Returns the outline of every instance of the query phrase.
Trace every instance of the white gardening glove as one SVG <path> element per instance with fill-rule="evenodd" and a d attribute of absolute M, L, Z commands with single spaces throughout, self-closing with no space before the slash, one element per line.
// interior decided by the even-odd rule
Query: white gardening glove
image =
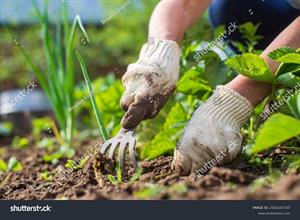
<path fill-rule="evenodd" d="M 176 42 L 167 40 L 153 40 L 143 45 L 137 62 L 129 65 L 126 72 L 122 78 L 123 84 L 125 87 L 125 92 L 122 97 L 120 102 L 122 109 L 126 112 L 121 121 L 122 127 L 127 129 L 136 127 L 142 120 L 155 117 L 171 95 L 175 89 L 175 86 L 178 78 L 179 70 L 179 59 L 180 49 Z"/>
<path fill-rule="evenodd" d="M 195 174 L 204 175 L 203 171 L 206 171 L 216 165 L 230 161 L 235 158 L 241 149 L 242 138 L 240 134 L 240 129 L 250 116 L 253 108 L 249 101 L 238 93 L 224 86 L 218 86 L 211 97 L 195 111 L 192 117 L 185 128 L 182 137 L 175 150 L 172 166 L 176 171 L 182 175 L 187 175 L 194 171 Z"/>

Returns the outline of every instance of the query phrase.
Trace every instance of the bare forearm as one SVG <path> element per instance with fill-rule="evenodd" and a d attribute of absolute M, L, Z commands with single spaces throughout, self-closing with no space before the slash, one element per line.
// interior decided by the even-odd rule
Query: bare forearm
<path fill-rule="evenodd" d="M 160 39 L 172 40 L 178 42 L 181 40 L 185 32 L 190 26 L 194 24 L 207 8 L 211 0 L 163 0 L 158 3 L 151 17 L 149 28 L 149 38 Z"/>
<path fill-rule="evenodd" d="M 268 54 L 272 51 L 278 48 L 287 46 L 295 49 L 300 48 L 300 16 L 290 24 L 285 30 L 281 32 L 281 34 L 277 36 L 271 44 L 266 48 L 262 54 L 263 59 L 267 62 L 273 72 L 275 72 L 279 64 L 268 57 Z"/>
<path fill-rule="evenodd" d="M 278 48 L 287 46 L 295 49 L 300 48 L 300 17 L 299 17 L 293 22 L 276 38 L 273 41 L 264 51 L 261 56 L 267 63 L 271 69 L 274 74 L 280 64 L 272 60 L 267 55 L 272 51 Z M 255 106 L 261 102 L 266 96 L 270 94 L 272 88 L 270 84 L 256 81 L 241 75 L 239 75 L 226 86 L 238 92 L 245 97 Z"/>

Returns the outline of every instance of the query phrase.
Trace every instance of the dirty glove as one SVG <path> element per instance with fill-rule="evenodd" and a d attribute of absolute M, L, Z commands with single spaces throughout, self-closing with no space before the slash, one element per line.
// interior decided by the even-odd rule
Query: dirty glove
<path fill-rule="evenodd" d="M 240 129 L 250 116 L 253 108 L 249 101 L 238 93 L 224 86 L 218 86 L 212 96 L 196 110 L 184 130 L 182 137 L 175 150 L 172 166 L 176 171 L 182 175 L 187 175 L 194 171 L 194 174 L 203 175 L 208 170 L 214 166 L 230 161 L 235 158 L 242 148 L 242 138 L 240 134 Z"/>
<path fill-rule="evenodd" d="M 137 126 L 144 119 L 154 118 L 172 94 L 175 88 L 179 72 L 179 59 L 180 49 L 176 42 L 167 40 L 153 40 L 143 45 L 137 62 L 129 65 L 126 72 L 122 78 L 123 84 L 125 87 L 125 92 L 122 97 L 120 102 L 122 109 L 126 112 L 121 122 L 122 127 L 129 129 Z"/>

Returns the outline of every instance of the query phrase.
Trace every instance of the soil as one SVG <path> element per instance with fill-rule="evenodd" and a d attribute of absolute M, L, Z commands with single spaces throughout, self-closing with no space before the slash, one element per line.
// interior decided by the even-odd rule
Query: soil
<path fill-rule="evenodd" d="M 151 161 L 140 162 L 142 174 L 140 175 L 138 180 L 131 182 L 130 179 L 135 171 L 127 164 L 123 181 L 122 183 L 114 185 L 108 178 L 108 174 L 114 171 L 115 161 L 110 160 L 104 156 L 96 154 L 89 159 L 83 168 L 69 173 L 65 175 L 61 175 L 65 161 L 55 165 L 43 162 L 42 157 L 45 153 L 45 150 L 32 147 L 22 150 L 18 150 L 6 147 L 2 149 L 1 158 L 6 160 L 13 155 L 23 164 L 23 170 L 19 172 L 0 173 L 0 199 L 7 200 L 18 200 L 69 199 L 91 200 L 98 199 L 228 199 L 232 200 L 241 199 L 300 199 L 300 175 L 283 175 L 276 183 L 253 190 L 249 186 L 251 182 L 264 174 L 264 170 L 250 165 L 240 160 L 225 166 L 212 168 L 205 176 L 197 177 L 193 176 L 181 177 L 172 171 L 170 167 L 172 157 L 168 156 L 163 156 Z M 74 160 L 79 159 L 93 144 L 89 143 L 77 149 L 77 154 Z M 42 179 L 40 174 L 47 169 L 53 177 L 49 180 Z"/>

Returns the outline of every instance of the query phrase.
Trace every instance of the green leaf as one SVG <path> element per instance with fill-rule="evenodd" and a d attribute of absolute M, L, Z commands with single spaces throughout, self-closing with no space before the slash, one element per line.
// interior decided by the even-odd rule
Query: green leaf
<path fill-rule="evenodd" d="M 177 103 L 171 110 L 167 117 L 167 118 L 163 126 L 163 128 L 155 137 L 151 142 L 142 148 L 141 156 L 144 160 L 146 158 L 149 159 L 153 159 L 159 156 L 172 151 L 176 145 L 186 121 L 187 121 L 189 116 L 187 112 L 183 107 L 181 103 Z"/>
<path fill-rule="evenodd" d="M 273 51 L 268 54 L 269 57 L 274 60 L 277 60 L 282 57 L 290 53 L 296 53 L 296 50 L 289 47 L 282 47 L 284 48 L 280 48 Z"/>
<path fill-rule="evenodd" d="M 288 100 L 287 105 L 290 111 L 295 118 L 300 119 L 300 92 L 296 93 L 298 94 L 295 94 Z"/>
<path fill-rule="evenodd" d="M 142 188 L 142 189 L 136 192 L 134 192 L 134 196 L 140 199 L 150 199 L 160 195 L 160 194 L 166 190 L 166 187 L 159 185 L 150 185 L 152 186 Z"/>
<path fill-rule="evenodd" d="M 119 184 L 118 180 L 112 175 L 110 174 L 109 173 L 107 177 L 110 182 L 114 185 L 118 185 Z"/>
<path fill-rule="evenodd" d="M 49 174 L 51 173 L 48 172 L 48 170 L 46 170 L 40 174 L 40 178 L 46 181 L 50 181 L 51 180 L 53 176 Z"/>
<path fill-rule="evenodd" d="M 211 87 L 214 88 L 218 85 L 222 84 L 226 81 L 227 77 L 228 68 L 227 67 L 217 54 L 214 52 L 209 52 L 211 53 L 207 53 L 203 58 L 205 61 L 205 78 L 208 80 Z"/>
<path fill-rule="evenodd" d="M 73 148 L 66 146 L 61 146 L 57 151 L 51 154 L 46 154 L 43 156 L 43 160 L 46 162 L 50 162 L 54 164 L 58 162 L 58 160 L 64 157 L 68 158 L 72 158 L 75 154 L 75 150 Z"/>
<path fill-rule="evenodd" d="M 255 25 L 254 24 L 250 22 L 246 22 L 246 23 L 240 25 L 239 30 L 242 35 L 244 39 L 250 42 L 255 42 L 255 43 L 259 40 L 263 38 L 263 36 L 261 35 L 257 35 L 257 31 L 260 25 L 259 23 Z"/>
<path fill-rule="evenodd" d="M 22 170 L 22 166 L 20 162 L 15 158 L 17 157 L 11 157 L 8 162 L 7 166 L 8 170 L 17 172 L 18 171 Z"/>
<path fill-rule="evenodd" d="M 207 80 L 204 80 L 204 79 L 200 77 L 203 76 L 203 70 L 199 68 L 198 69 L 195 68 L 188 70 L 180 79 L 177 85 L 177 91 L 181 92 L 185 94 L 195 94 L 202 91 L 206 92 L 209 91 L 209 92 L 212 90 L 208 84 Z"/>
<path fill-rule="evenodd" d="M 142 168 L 138 168 L 137 170 L 130 179 L 130 181 L 128 182 L 132 183 L 136 182 L 140 177 L 142 174 Z"/>
<path fill-rule="evenodd" d="M 273 115 L 260 127 L 254 144 L 250 150 L 251 153 L 257 153 L 264 150 L 268 149 L 285 141 L 291 138 L 298 136 L 300 133 L 300 120 L 298 120 L 294 118 L 280 113 L 277 113 Z"/>
<path fill-rule="evenodd" d="M 0 170 L 3 171 L 7 171 L 8 168 L 6 162 L 4 160 L 0 159 Z"/>
<path fill-rule="evenodd" d="M 300 115 L 300 91 L 297 95 L 297 107 L 299 115 Z"/>
<path fill-rule="evenodd" d="M 122 182 L 122 170 L 119 162 L 117 162 L 116 169 L 116 174 L 118 182 Z"/>
<path fill-rule="evenodd" d="M 288 63 L 282 63 L 279 67 L 275 74 L 276 77 L 286 73 L 293 73 L 300 72 L 300 64 Z"/>
<path fill-rule="evenodd" d="M 95 114 L 97 121 L 99 127 L 100 133 L 104 141 L 108 140 L 108 135 L 103 122 L 102 116 L 97 106 L 91 82 L 87 71 L 86 66 L 83 59 L 81 55 L 78 51 L 74 52 L 76 53 L 77 59 L 79 63 L 85 80 L 89 93 L 90 98 Z"/>
<path fill-rule="evenodd" d="M 12 145 L 14 148 L 21 149 L 27 148 L 29 145 L 29 140 L 26 138 L 22 137 L 22 138 L 18 136 L 15 136 L 12 142 Z"/>
<path fill-rule="evenodd" d="M 300 85 L 300 77 L 296 76 L 293 74 L 289 72 L 290 73 L 286 73 L 281 75 L 277 77 L 276 78 L 276 83 L 292 88 L 297 87 L 295 86 Z"/>
<path fill-rule="evenodd" d="M 7 136 L 11 134 L 13 129 L 13 124 L 10 122 L 1 122 L 0 125 L 0 136 Z"/>
<path fill-rule="evenodd" d="M 300 54 L 296 53 L 289 53 L 291 54 L 287 54 L 281 57 L 276 60 L 277 61 L 284 63 L 289 63 L 300 64 Z"/>
<path fill-rule="evenodd" d="M 243 75 L 253 79 L 255 80 L 273 83 L 274 79 L 274 77 L 271 71 L 266 63 L 262 58 L 255 54 L 250 53 L 246 53 L 242 55 L 237 55 L 233 57 L 226 60 L 226 65 Z"/>

